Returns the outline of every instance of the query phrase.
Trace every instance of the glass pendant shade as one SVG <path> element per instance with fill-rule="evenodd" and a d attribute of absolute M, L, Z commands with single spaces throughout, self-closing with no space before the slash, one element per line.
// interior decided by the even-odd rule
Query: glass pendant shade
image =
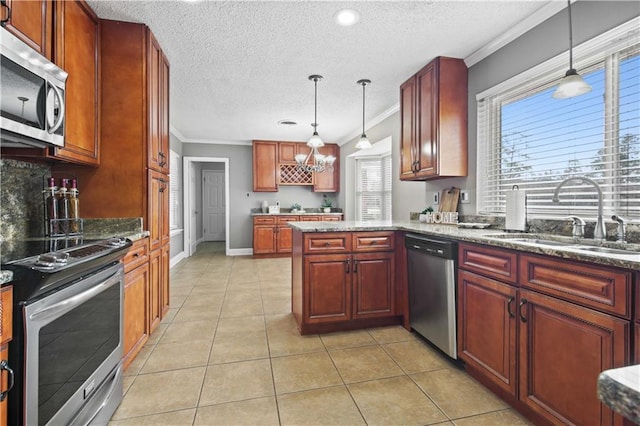
<path fill-rule="evenodd" d="M 372 145 L 364 133 L 362 135 L 358 141 L 355 146 L 356 149 L 368 149 L 372 147 Z"/>
<path fill-rule="evenodd" d="M 324 144 L 317 132 L 314 131 L 313 135 L 311 137 L 307 143 L 308 146 L 314 148 L 318 148 L 324 146 Z"/>
<path fill-rule="evenodd" d="M 585 82 L 583 78 L 579 75 L 575 69 L 569 69 L 565 76 L 561 81 L 557 88 L 552 95 L 554 99 L 563 99 L 570 98 L 590 92 L 592 89 L 590 85 Z"/>
<path fill-rule="evenodd" d="M 571 0 L 567 0 L 568 6 L 567 5 L 569 22 L 569 59 L 570 57 L 569 69 L 554 92 L 552 97 L 556 99 L 565 99 L 575 97 L 590 92 L 592 89 L 590 85 L 586 83 L 573 67 L 572 36 L 572 25 L 571 4 Z"/>

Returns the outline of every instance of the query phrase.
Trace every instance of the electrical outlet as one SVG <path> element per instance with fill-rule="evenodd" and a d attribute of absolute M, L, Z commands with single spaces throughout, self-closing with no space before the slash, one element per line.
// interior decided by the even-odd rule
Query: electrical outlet
<path fill-rule="evenodd" d="M 440 196 L 439 192 L 434 192 L 433 195 L 433 203 L 434 205 L 438 205 L 440 200 L 439 201 Z"/>
<path fill-rule="evenodd" d="M 466 204 L 470 203 L 470 196 L 469 191 L 465 190 L 462 190 L 460 193 L 460 201 L 462 204 Z"/>

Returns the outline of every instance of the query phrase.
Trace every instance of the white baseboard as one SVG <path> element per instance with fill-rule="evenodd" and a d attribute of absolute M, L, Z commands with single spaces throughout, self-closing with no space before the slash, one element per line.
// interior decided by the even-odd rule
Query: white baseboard
<path fill-rule="evenodd" d="M 240 256 L 253 255 L 253 249 L 251 248 L 244 248 L 242 249 L 229 249 L 229 251 L 228 255 L 231 256 Z"/>
<path fill-rule="evenodd" d="M 185 252 L 183 251 L 182 251 L 170 259 L 170 269 L 172 268 L 182 260 L 186 258 Z"/>

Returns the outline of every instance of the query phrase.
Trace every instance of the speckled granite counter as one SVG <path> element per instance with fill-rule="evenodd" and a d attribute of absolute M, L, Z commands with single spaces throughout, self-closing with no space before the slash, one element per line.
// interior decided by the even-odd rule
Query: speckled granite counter
<path fill-rule="evenodd" d="M 303 232 L 340 232 L 363 231 L 383 231 L 397 230 L 427 235 L 438 236 L 455 240 L 495 246 L 534 253 L 547 255 L 636 270 L 640 268 L 640 244 L 625 244 L 606 241 L 597 244 L 594 240 L 584 239 L 574 242 L 571 237 L 562 237 L 554 235 L 541 235 L 542 238 L 552 239 L 573 244 L 598 245 L 613 248 L 623 248 L 631 251 L 627 254 L 616 254 L 589 252 L 572 247 L 556 246 L 545 246 L 531 242 L 515 241 L 504 237 L 515 237 L 520 234 L 508 234 L 501 230 L 491 229 L 472 229 L 462 228 L 455 225 L 429 224 L 413 221 L 386 221 L 374 222 L 341 221 L 337 222 L 291 222 L 287 224 L 292 228 Z M 536 234 L 521 234 L 529 237 Z"/>
<path fill-rule="evenodd" d="M 149 232 L 143 230 L 143 223 L 142 218 L 116 218 L 94 219 L 84 219 L 84 232 L 83 237 L 86 239 L 98 239 L 114 237 L 124 237 L 134 241 L 144 238 L 149 236 Z"/>
<path fill-rule="evenodd" d="M 8 283 L 12 281 L 13 279 L 13 271 L 4 270 L 0 270 L 0 285 Z"/>
<path fill-rule="evenodd" d="M 598 396 L 600 400 L 617 412 L 634 422 L 640 424 L 640 364 L 626 367 L 608 370 L 601 373 L 598 379 Z"/>

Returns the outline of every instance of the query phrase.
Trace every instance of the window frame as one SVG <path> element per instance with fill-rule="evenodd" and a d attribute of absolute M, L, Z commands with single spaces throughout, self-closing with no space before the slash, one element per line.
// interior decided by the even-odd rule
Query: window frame
<path fill-rule="evenodd" d="M 496 161 L 502 152 L 501 121 L 502 106 L 506 101 L 513 102 L 557 85 L 567 68 L 567 51 L 476 95 L 477 105 L 477 174 L 476 187 L 477 201 L 476 212 L 481 215 L 505 215 L 504 197 L 500 196 L 498 192 L 501 173 L 500 161 Z M 616 54 L 638 46 L 640 39 L 640 17 L 637 17 L 574 48 L 574 57 L 581 58 L 574 62 L 574 67 L 582 74 L 598 68 L 604 63 L 606 85 L 614 84 L 615 89 L 616 80 L 612 82 L 612 72 L 618 65 L 613 58 Z M 609 93 L 604 99 L 605 117 L 615 116 L 617 122 L 617 105 Z M 554 218 L 566 216 L 565 211 L 537 209 L 534 217 L 550 217 Z M 611 203 L 604 206 L 608 211 L 617 207 Z M 611 128 L 609 118 L 602 130 Z M 605 141 L 618 141 L 612 137 L 607 137 Z M 603 144 L 603 149 L 611 146 Z"/>

